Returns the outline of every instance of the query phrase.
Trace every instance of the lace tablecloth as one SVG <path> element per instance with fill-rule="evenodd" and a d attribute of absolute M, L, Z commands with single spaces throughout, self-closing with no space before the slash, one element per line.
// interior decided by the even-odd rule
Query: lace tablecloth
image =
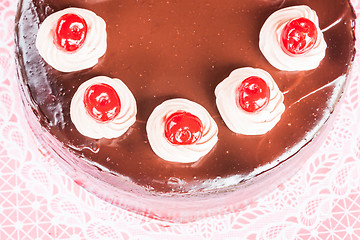
<path fill-rule="evenodd" d="M 129 239 L 133 240 L 168 239 L 312 239 L 360 239 L 360 78 L 359 50 L 356 57 L 352 77 L 347 91 L 343 97 L 343 103 L 332 128 L 324 144 L 296 175 L 270 193 L 240 211 L 203 219 L 187 224 L 168 223 L 142 217 L 110 205 L 84 190 L 67 177 L 52 159 L 39 151 L 24 119 L 17 88 L 13 48 L 14 20 L 16 0 L 0 0 L 0 239 L 87 239 L 91 240 L 102 239 Z M 360 12 L 360 0 L 352 0 L 358 16 Z"/>

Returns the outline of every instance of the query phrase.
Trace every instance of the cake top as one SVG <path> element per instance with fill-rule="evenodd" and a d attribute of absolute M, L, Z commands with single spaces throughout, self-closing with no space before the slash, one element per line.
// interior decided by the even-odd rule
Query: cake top
<path fill-rule="evenodd" d="M 342 90 L 354 53 L 353 21 L 355 17 L 348 2 L 335 0 L 301 1 L 230 0 L 224 1 L 108 1 L 53 0 L 35 1 L 25 0 L 21 4 L 17 20 L 17 51 L 24 85 L 29 91 L 32 107 L 38 115 L 43 126 L 74 153 L 102 170 L 121 176 L 149 189 L 162 192 L 186 192 L 203 189 L 231 186 L 269 169 L 291 156 L 309 141 L 330 114 Z M 148 119 L 154 109 L 166 100 L 178 98 L 187 99 L 197 103 L 206 109 L 218 126 L 218 141 L 212 150 L 198 162 L 185 164 L 169 163 L 157 156 L 150 147 L 145 127 Z M 94 66 L 83 70 L 65 73 L 59 71 L 48 65 L 33 46 L 41 24 L 50 14 L 71 7 L 90 10 L 102 18 L 106 24 L 107 38 L 107 50 Z M 223 120 L 216 105 L 215 89 L 234 69 L 249 67 L 264 70 L 271 75 L 284 97 L 285 110 L 279 122 L 268 132 L 262 135 L 248 136 L 235 133 L 229 129 Z M 317 12 L 319 27 L 327 45 L 325 58 L 315 70 L 293 71 L 279 70 L 270 64 L 259 48 L 259 35 L 262 27 L 271 14 L 280 9 L 296 5 L 306 5 Z M 93 139 L 80 134 L 70 119 L 71 99 L 81 84 L 97 76 L 120 79 L 131 91 L 136 100 L 137 108 L 136 122 L 120 137 L 112 139 Z"/>

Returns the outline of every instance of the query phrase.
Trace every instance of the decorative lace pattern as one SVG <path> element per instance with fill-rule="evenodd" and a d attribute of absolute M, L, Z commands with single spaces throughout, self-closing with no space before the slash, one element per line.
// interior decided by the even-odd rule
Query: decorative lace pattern
<path fill-rule="evenodd" d="M 0 0 L 0 217 L 0 239 L 67 239 L 76 240 L 85 239 L 89 240 L 112 239 L 150 240 L 161 239 L 225 239 L 229 240 L 242 239 L 270 240 L 275 239 L 360 239 L 360 99 L 360 52 L 357 53 L 352 76 L 333 126 L 322 148 L 309 159 L 301 171 L 269 194 L 242 209 L 234 209 L 234 213 L 202 219 L 190 224 L 166 223 L 136 215 L 106 203 L 83 189 L 63 173 L 47 153 L 38 149 L 23 116 L 16 80 L 13 46 L 13 24 L 16 6 L 16 1 Z M 352 0 L 358 16 L 360 12 L 360 0 Z M 356 39 L 360 39 L 359 30 Z"/>

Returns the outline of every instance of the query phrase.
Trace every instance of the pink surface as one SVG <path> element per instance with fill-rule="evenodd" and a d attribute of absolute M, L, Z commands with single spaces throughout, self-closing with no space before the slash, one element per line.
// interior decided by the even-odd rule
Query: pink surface
<path fill-rule="evenodd" d="M 360 78 L 359 52 L 356 57 L 352 77 L 333 127 L 323 145 L 296 175 L 273 191 L 242 210 L 209 218 L 202 219 L 192 223 L 184 224 L 167 223 L 145 218 L 110 205 L 87 192 L 76 184 L 58 167 L 52 159 L 39 151 L 24 118 L 17 89 L 13 48 L 13 23 L 16 7 L 15 0 L 0 0 L 0 216 L 0 239 L 143 239 L 230 239 L 313 239 L 360 239 Z M 360 12 L 360 0 L 352 0 L 358 16 Z M 356 37 L 360 39 L 359 30 Z"/>

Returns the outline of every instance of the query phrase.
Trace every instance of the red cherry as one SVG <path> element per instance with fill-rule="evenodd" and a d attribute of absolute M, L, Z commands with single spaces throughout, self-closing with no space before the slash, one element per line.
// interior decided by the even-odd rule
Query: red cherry
<path fill-rule="evenodd" d="M 268 105 L 270 97 L 270 89 L 265 81 L 259 77 L 251 76 L 243 81 L 237 90 L 237 103 L 239 107 L 248 112 L 253 112 L 260 111 Z"/>
<path fill-rule="evenodd" d="M 314 23 L 310 20 L 302 17 L 302 18 L 293 19 L 287 23 L 282 31 L 280 40 L 282 49 L 288 54 L 296 55 L 305 53 L 311 50 L 314 46 L 316 42 L 318 32 L 316 27 Z"/>
<path fill-rule="evenodd" d="M 174 113 L 167 118 L 165 122 L 165 136 L 170 143 L 177 145 L 188 145 L 196 143 L 200 139 L 202 135 L 203 128 L 202 123 L 200 119 L 194 115 L 190 113 L 182 111 L 179 111 Z"/>
<path fill-rule="evenodd" d="M 87 33 L 87 25 L 85 20 L 81 17 L 75 14 L 70 13 L 62 16 L 58 20 L 55 32 L 55 41 L 58 46 L 66 51 L 71 52 L 75 51 L 81 47 L 84 43 Z"/>
<path fill-rule="evenodd" d="M 90 116 L 94 118 L 96 121 L 103 122 L 107 122 L 112 120 L 119 114 L 121 107 L 121 103 L 118 95 L 116 91 L 110 86 L 106 84 L 96 84 L 91 86 L 86 89 L 83 101 L 86 109 Z"/>

